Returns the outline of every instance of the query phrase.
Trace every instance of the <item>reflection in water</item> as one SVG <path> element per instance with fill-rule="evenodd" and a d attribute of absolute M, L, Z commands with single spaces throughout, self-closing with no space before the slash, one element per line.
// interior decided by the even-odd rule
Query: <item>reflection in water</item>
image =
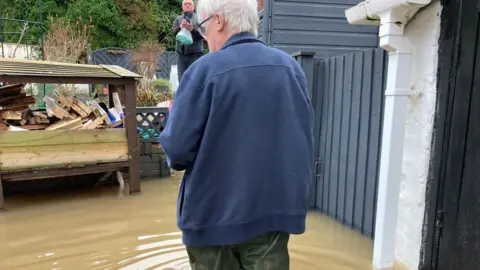
<path fill-rule="evenodd" d="M 8 212 L 0 214 L 0 269 L 50 269 L 90 269 L 99 270 L 120 269 L 124 270 L 149 269 L 169 269 L 184 270 L 189 269 L 188 258 L 181 240 L 181 234 L 176 226 L 175 207 L 179 176 L 157 181 L 143 181 L 142 186 L 142 194 L 134 196 L 118 196 L 118 189 L 114 187 L 102 187 L 92 188 L 86 191 L 59 192 L 36 196 L 26 196 L 6 198 Z M 371 268 L 372 246 L 371 241 L 325 217 L 317 213 L 311 213 L 308 218 L 307 231 L 304 235 L 292 237 L 290 243 L 291 269 L 361 270 Z"/>

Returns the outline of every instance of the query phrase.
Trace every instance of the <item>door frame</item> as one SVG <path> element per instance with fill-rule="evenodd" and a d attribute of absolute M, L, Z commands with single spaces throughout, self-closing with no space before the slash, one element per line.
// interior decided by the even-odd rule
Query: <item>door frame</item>
<path fill-rule="evenodd" d="M 439 262 L 440 243 L 444 221 L 444 199 L 452 194 L 445 194 L 445 186 L 452 183 L 451 171 L 463 166 L 463 160 L 453 160 L 452 155 L 464 154 L 464 150 L 456 150 L 453 154 L 451 149 L 466 142 L 466 134 L 463 129 L 467 124 L 468 119 L 461 120 L 461 116 L 468 112 L 469 108 L 458 109 L 458 104 L 464 102 L 470 103 L 470 95 L 457 87 L 459 70 L 463 67 L 459 66 L 460 58 L 462 25 L 462 7 L 465 2 L 479 0 L 441 0 L 442 7 L 441 24 L 441 31 L 439 41 L 439 52 L 437 76 L 437 96 L 432 145 L 432 152 L 427 183 L 426 200 L 424 223 L 423 243 L 420 256 L 420 270 L 436 270 Z M 459 130 L 450 127 L 453 125 L 462 126 Z"/>

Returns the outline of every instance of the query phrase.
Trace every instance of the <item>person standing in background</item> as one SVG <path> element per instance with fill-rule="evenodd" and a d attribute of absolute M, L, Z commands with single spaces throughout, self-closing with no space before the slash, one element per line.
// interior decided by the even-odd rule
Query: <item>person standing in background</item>
<path fill-rule="evenodd" d="M 177 17 L 173 25 L 173 33 L 175 37 L 183 27 L 192 33 L 193 42 L 190 46 L 177 41 L 176 44 L 176 52 L 178 55 L 177 65 L 178 73 L 178 80 L 180 81 L 184 73 L 188 68 L 192 64 L 202 56 L 204 51 L 203 38 L 198 31 L 199 24 L 197 15 L 194 13 L 195 7 L 193 0 L 184 0 L 182 3 L 182 10 L 185 13 Z"/>

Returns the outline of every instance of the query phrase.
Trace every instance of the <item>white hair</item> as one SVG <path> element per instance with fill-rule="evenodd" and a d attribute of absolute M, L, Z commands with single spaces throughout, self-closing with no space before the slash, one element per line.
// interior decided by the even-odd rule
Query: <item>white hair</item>
<path fill-rule="evenodd" d="M 199 0 L 197 4 L 197 13 L 204 19 L 205 19 L 217 12 L 222 13 L 225 18 L 227 29 L 233 32 L 248 32 L 258 36 L 258 26 L 259 22 L 258 9 L 258 4 L 257 0 Z"/>

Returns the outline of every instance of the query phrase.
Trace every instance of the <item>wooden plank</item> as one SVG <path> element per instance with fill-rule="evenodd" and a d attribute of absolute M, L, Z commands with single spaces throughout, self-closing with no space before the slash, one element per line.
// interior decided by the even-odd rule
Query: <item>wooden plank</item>
<path fill-rule="evenodd" d="M 343 86 L 344 64 L 344 59 L 341 57 L 337 57 L 335 67 L 335 76 L 333 79 L 335 80 L 334 97 L 335 99 L 333 104 L 334 108 L 332 148 L 331 161 L 330 165 L 331 175 L 329 195 L 329 205 L 328 214 L 334 217 L 338 217 L 337 216 L 338 207 L 337 200 L 339 189 L 339 179 L 340 157 L 340 149 L 341 143 L 340 139 L 341 135 L 342 108 L 343 104 Z"/>
<path fill-rule="evenodd" d="M 45 179 L 55 177 L 59 177 L 80 175 L 87 174 L 103 172 L 107 172 L 120 171 L 126 169 L 129 165 L 128 160 L 123 162 L 118 162 L 101 164 L 85 165 L 80 165 L 73 167 L 64 167 L 45 169 L 27 170 L 17 171 L 3 172 L 0 176 L 5 181 L 20 181 L 41 179 Z"/>
<path fill-rule="evenodd" d="M 15 133 L 6 131 L 0 132 L 0 148 L 9 147 L 15 147 L 19 146 L 22 147 L 31 146 L 62 145 L 85 144 L 112 143 L 123 142 L 127 142 L 126 130 L 122 128 L 115 128 L 117 129 L 93 130 L 41 130 L 26 132 L 17 132 Z"/>
<path fill-rule="evenodd" d="M 91 114 L 92 112 L 92 111 L 89 106 L 84 103 L 83 102 L 79 100 L 76 100 L 74 101 L 75 105 L 76 105 L 84 111 L 86 112 L 87 116 Z"/>
<path fill-rule="evenodd" d="M 79 164 L 91 164 L 126 161 L 129 159 L 127 142 L 117 142 L 115 143 L 81 144 L 63 145 L 30 146 L 24 147 L 9 147 L 0 149 L 0 171 L 41 168 L 49 168 L 61 166 L 65 166 Z"/>
<path fill-rule="evenodd" d="M 63 107 L 64 108 L 70 109 L 71 106 L 72 108 L 73 103 L 71 99 L 62 95 L 58 95 L 56 98 L 57 103 Z"/>
<path fill-rule="evenodd" d="M 372 86 L 373 51 L 365 51 L 363 54 L 363 70 L 362 91 L 360 105 L 360 121 L 358 142 L 357 163 L 355 191 L 354 214 L 353 226 L 363 233 L 363 219 L 365 211 L 365 193 L 367 178 L 369 144 L 369 134 Z"/>
<path fill-rule="evenodd" d="M 316 128 L 320 129 L 320 133 L 318 158 L 319 158 L 317 166 L 318 166 L 317 175 L 321 177 L 317 177 L 317 197 L 316 202 L 317 204 L 317 208 L 323 211 L 324 209 L 324 193 L 326 181 L 325 178 L 325 158 L 326 156 L 325 151 L 326 151 L 328 128 L 327 130 L 328 116 L 328 112 L 329 98 L 330 94 L 328 90 L 329 82 L 329 69 L 328 60 L 322 59 L 320 63 L 319 72 L 319 79 L 316 81 L 318 82 L 317 91 L 322 92 L 317 94 L 317 107 L 321 102 L 321 111 L 319 108 L 316 112 L 318 118 L 320 122 Z"/>
<path fill-rule="evenodd" d="M 335 68 L 336 58 L 329 58 L 328 61 L 328 86 L 327 90 L 328 94 L 327 108 L 328 106 L 327 115 L 327 128 L 326 144 L 324 160 L 324 172 L 323 179 L 324 185 L 323 190 L 323 194 L 322 211 L 328 212 L 329 206 L 329 198 L 331 182 L 332 182 L 330 165 L 332 158 L 332 139 L 334 135 L 333 132 L 334 112 L 335 94 Z"/>
<path fill-rule="evenodd" d="M 3 179 L 1 173 L 0 176 L 0 211 L 1 211 L 5 210 L 4 205 L 4 200 L 3 183 Z"/>
<path fill-rule="evenodd" d="M 109 71 L 117 75 L 123 77 L 140 78 L 143 77 L 138 74 L 132 72 L 124 68 L 120 67 L 116 65 L 100 65 L 100 66 Z"/>
<path fill-rule="evenodd" d="M 20 94 L 21 89 L 20 89 L 19 94 L 9 95 L 5 97 L 0 98 L 0 105 L 2 105 L 12 100 L 20 99 L 21 98 L 25 96 L 25 94 L 21 93 Z"/>
<path fill-rule="evenodd" d="M 348 160 L 347 175 L 346 211 L 345 223 L 350 226 L 353 225 L 355 205 L 355 193 L 357 181 L 357 175 L 356 175 L 358 163 L 357 159 L 359 147 L 360 124 L 361 120 L 360 114 L 361 110 L 362 86 L 363 76 L 361 71 L 363 68 L 363 53 L 355 53 L 354 57 L 353 88 L 351 108 L 351 118 L 350 135 Z"/>
<path fill-rule="evenodd" d="M 20 88 L 13 88 L 15 89 L 11 89 L 0 92 L 0 97 L 4 98 L 18 95 L 22 95 L 22 89 Z"/>
<path fill-rule="evenodd" d="M 48 125 L 42 124 L 31 124 L 23 126 L 22 127 L 22 128 L 30 130 L 42 130 L 48 127 Z"/>
<path fill-rule="evenodd" d="M 47 119 L 48 117 L 45 113 L 37 111 L 33 112 L 32 112 L 34 116 L 38 116 L 44 119 Z"/>
<path fill-rule="evenodd" d="M 8 111 L 0 113 L 0 118 L 2 118 L 6 120 L 22 120 L 22 112 L 20 111 Z"/>
<path fill-rule="evenodd" d="M 72 104 L 71 107 L 73 110 L 83 118 L 88 116 L 88 114 L 81 108 L 76 104 Z"/>
<path fill-rule="evenodd" d="M 67 67 L 78 68 L 82 68 L 94 71 L 103 70 L 101 69 L 103 68 L 98 65 L 77 64 L 69 63 L 64 63 L 48 61 L 41 61 L 25 59 L 16 59 L 0 58 L 0 61 L 1 65 L 14 64 L 29 64 L 43 66 L 50 66 Z"/>
<path fill-rule="evenodd" d="M 13 105 L 4 107 L 0 107 L 0 112 L 8 111 L 12 111 L 28 109 L 29 107 L 29 105 L 27 104 L 23 104 L 21 105 Z"/>
<path fill-rule="evenodd" d="M 78 119 L 64 121 L 60 121 L 55 124 L 52 125 L 45 129 L 48 130 L 52 130 L 65 129 L 69 129 L 79 126 L 77 125 L 81 125 L 81 120 L 80 118 L 76 118 Z"/>
<path fill-rule="evenodd" d="M 373 73 L 371 95 L 370 115 L 369 117 L 370 121 L 369 130 L 368 160 L 367 175 L 365 186 L 365 191 L 363 227 L 363 233 L 369 237 L 373 237 L 375 226 L 376 204 L 379 166 L 381 145 L 381 133 L 382 129 L 381 125 L 383 118 L 382 102 L 384 97 L 384 93 L 385 57 L 386 55 L 383 49 L 376 49 L 374 52 L 374 59 L 372 69 Z"/>
<path fill-rule="evenodd" d="M 351 120 L 352 95 L 354 66 L 353 65 L 354 55 L 350 54 L 342 57 L 345 63 L 344 72 L 342 111 L 340 143 L 339 181 L 337 204 L 338 205 L 337 214 L 342 223 L 346 221 L 347 212 L 352 210 L 346 208 L 347 179 L 348 165 L 348 158 L 350 134 Z"/>
<path fill-rule="evenodd" d="M 20 95 L 16 95 L 16 97 L 15 99 L 11 99 L 7 101 L 4 101 L 0 104 L 2 104 L 0 107 L 5 107 L 13 105 L 31 104 L 35 103 L 35 98 L 32 96 Z"/>
<path fill-rule="evenodd" d="M 89 129 L 89 130 L 97 128 L 98 126 L 102 124 L 104 120 L 102 119 L 103 117 L 101 118 L 97 118 L 91 123 L 85 126 L 85 129 Z"/>
<path fill-rule="evenodd" d="M 139 139 L 137 131 L 136 108 L 136 95 L 135 91 L 136 87 L 135 84 L 129 84 L 125 86 L 125 92 L 124 90 L 126 104 L 125 109 L 125 117 L 127 132 L 128 144 L 130 160 L 130 166 L 128 171 L 129 179 L 129 193 L 132 194 L 141 193 L 140 176 L 140 154 Z"/>

